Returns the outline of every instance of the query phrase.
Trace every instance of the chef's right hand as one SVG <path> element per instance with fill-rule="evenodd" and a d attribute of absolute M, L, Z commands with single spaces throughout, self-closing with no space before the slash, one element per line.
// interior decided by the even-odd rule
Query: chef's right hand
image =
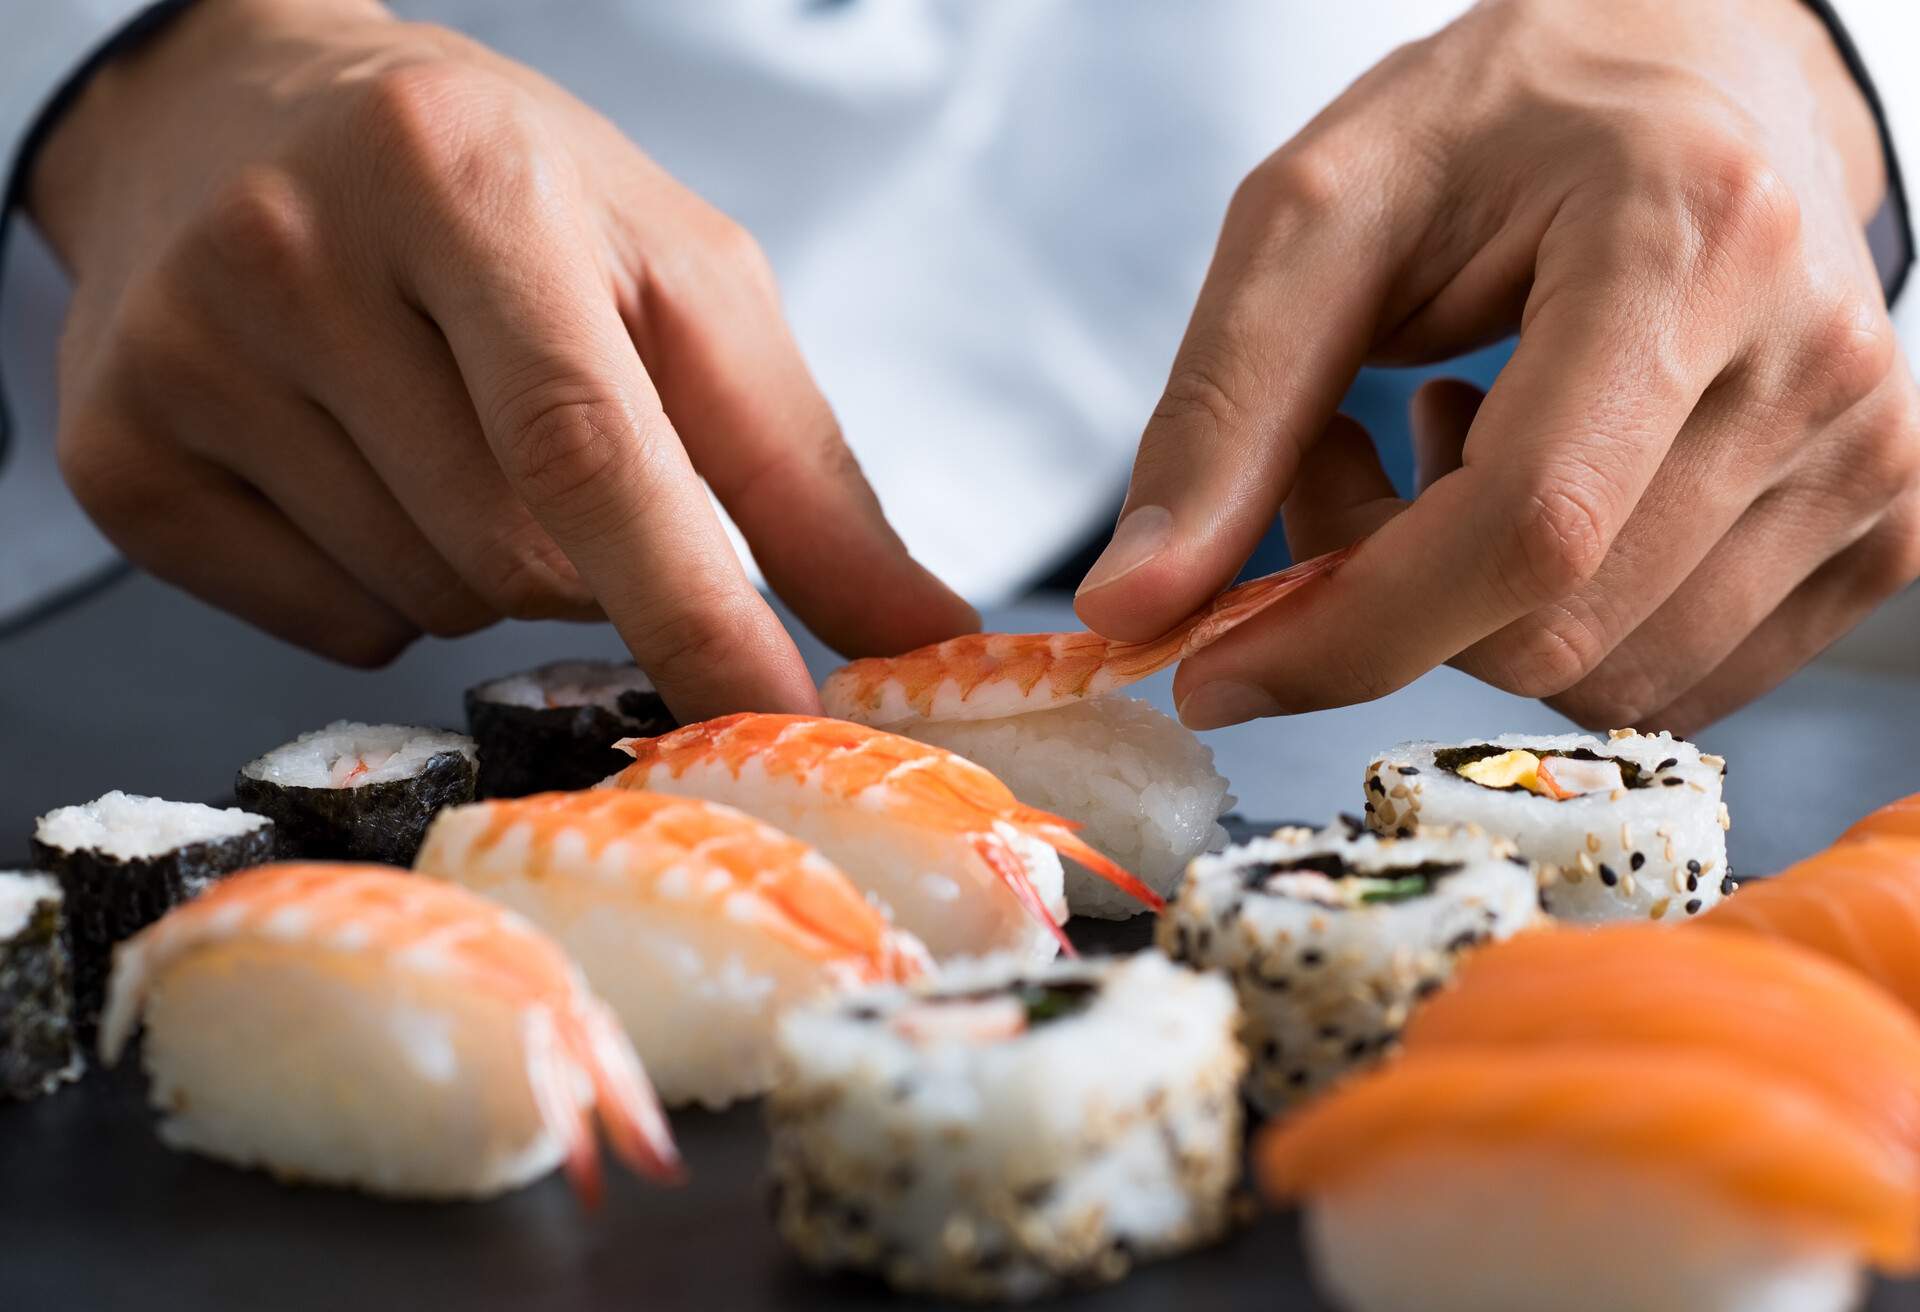
<path fill-rule="evenodd" d="M 898 651 L 972 626 L 972 611 L 911 558 L 886 521 L 787 331 L 765 259 L 739 226 L 676 183 L 601 117 L 538 75 L 447 31 L 399 22 L 371 0 L 224 0 L 192 7 L 149 45 L 98 72 L 46 142 L 30 177 L 29 206 L 76 280 L 60 358 L 60 462 L 75 494 L 109 538 L 144 568 L 280 636 L 354 665 L 383 663 L 421 633 L 460 635 L 503 617 L 609 617 L 683 718 L 737 709 L 814 709 L 815 692 L 789 636 L 746 579 L 707 499 L 703 476 L 747 537 L 768 580 L 827 642 L 849 653 Z"/>

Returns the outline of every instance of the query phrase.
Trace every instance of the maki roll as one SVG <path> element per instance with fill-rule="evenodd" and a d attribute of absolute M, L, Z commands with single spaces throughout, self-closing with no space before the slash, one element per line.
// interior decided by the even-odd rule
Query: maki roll
<path fill-rule="evenodd" d="M 1368 1065 L 1394 1046 L 1413 1006 L 1446 982 L 1460 954 L 1490 940 L 1503 939 L 1539 921 L 1536 873 L 1509 843 L 1473 829 L 1424 830 L 1404 839 L 1378 837 L 1350 822 L 1324 830 L 1288 829 L 1195 861 L 1157 930 L 1159 946 L 1176 960 L 1224 972 L 1240 993 L 1242 1038 L 1249 1058 L 1248 1098 L 1264 1112 L 1280 1112 L 1355 1067 Z"/>
<path fill-rule="evenodd" d="M 341 721 L 303 735 L 242 767 L 234 787 L 240 803 L 273 818 L 280 826 L 284 854 L 305 859 L 357 860 L 402 865 L 410 863 L 434 814 L 443 807 L 471 801 L 475 795 L 477 756 L 473 740 L 457 733 L 426 728 Z"/>
<path fill-rule="evenodd" d="M 62 888 L 71 962 L 75 1021 L 83 1036 L 90 1034 L 101 1007 L 113 946 L 194 896 L 224 875 L 274 859 L 277 836 L 271 819 L 249 811 L 165 800 L 113 791 L 87 804 L 59 808 L 38 819 L 33 840 L 34 865 L 56 876 Z"/>
<path fill-rule="evenodd" d="M 0 1098 L 27 1099 L 53 1091 L 61 1082 L 78 1077 L 80 1062 L 72 1029 L 72 1004 L 69 956 L 64 934 L 61 889 L 50 875 L 0 871 Z"/>
<path fill-rule="evenodd" d="M 1418 824 L 1472 824 L 1511 839 L 1528 858 L 1549 869 L 1543 873 L 1543 905 L 1554 917 L 1587 923 L 1627 919 L 1678 920 L 1700 914 L 1733 889 L 1724 836 L 1731 820 L 1721 796 L 1725 762 L 1665 733 L 1652 735 L 1617 729 L 1606 739 L 1577 734 L 1550 736 L 1508 735 L 1454 746 L 1428 742 L 1404 744 L 1371 763 L 1366 776 L 1366 820 L 1379 833 L 1401 833 Z"/>
<path fill-rule="evenodd" d="M 679 725 L 644 672 L 631 662 L 571 660 L 555 662 L 481 684 L 466 691 L 464 701 L 468 727 L 479 753 L 478 797 L 518 797 L 540 792 L 586 789 L 622 768 L 629 760 L 612 748 L 620 738 L 658 736 Z"/>
<path fill-rule="evenodd" d="M 1006 957 L 963 963 L 929 986 L 875 989 L 788 1015 L 781 1029 L 782 1072 L 768 1103 L 775 1216 L 781 1235 L 810 1266 L 877 1273 L 899 1289 L 967 1299 L 1016 1299 L 1123 1277 L 1132 1261 L 1168 1256 L 1211 1241 L 1226 1229 L 1240 1161 L 1239 1051 L 1233 1036 L 1235 1001 L 1224 981 L 1183 970 L 1153 952 L 1128 958 L 1025 969 Z"/>

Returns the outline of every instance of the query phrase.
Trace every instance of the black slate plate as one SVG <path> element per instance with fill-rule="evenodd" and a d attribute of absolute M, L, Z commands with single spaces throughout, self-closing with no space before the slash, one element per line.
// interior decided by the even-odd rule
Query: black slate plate
<path fill-rule="evenodd" d="M 664 1191 L 615 1174 L 598 1213 L 583 1212 L 557 1175 L 496 1202 L 451 1205 L 392 1203 L 346 1192 L 278 1186 L 267 1177 L 169 1151 L 154 1137 L 136 1062 L 32 1104 L 0 1107 L 0 1308 L 21 1312 L 138 1307 L 144 1312 L 274 1308 L 278 1312 L 389 1308 L 586 1312 L 590 1309 L 708 1312 L 932 1307 L 936 1304 L 896 1298 L 872 1281 L 816 1278 L 786 1256 L 766 1219 L 761 1168 L 765 1145 L 757 1108 L 675 1113 L 673 1126 L 693 1175 L 685 1188 Z M 1292 1216 L 1267 1214 L 1213 1249 L 1173 1262 L 1143 1266 L 1120 1286 L 1062 1297 L 1048 1306 L 1095 1312 L 1234 1309 L 1322 1312 L 1309 1284 Z M 1084 951 L 1126 951 L 1147 942 L 1148 920 L 1074 923 L 1074 936 Z M 1920 1312 L 1920 1285 L 1880 1286 L 1872 1312 Z"/>

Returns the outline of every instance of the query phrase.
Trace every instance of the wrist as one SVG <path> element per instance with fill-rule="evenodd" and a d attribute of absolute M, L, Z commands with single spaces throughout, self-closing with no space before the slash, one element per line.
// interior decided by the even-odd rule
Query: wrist
<path fill-rule="evenodd" d="M 1775 9 L 1815 100 L 1815 128 L 1834 153 L 1844 180 L 1850 210 L 1864 225 L 1885 201 L 1888 184 L 1885 147 L 1879 125 L 1864 91 L 1847 64 L 1829 28 L 1805 0 L 1757 0 Z"/>
<path fill-rule="evenodd" d="M 171 141 L 176 151 L 194 138 L 189 121 L 195 106 L 216 93 L 218 82 L 244 77 L 250 51 L 323 33 L 327 24 L 351 18 L 389 17 L 378 0 L 198 0 L 146 39 L 85 74 L 85 82 L 46 131 L 22 178 L 23 205 L 70 270 L 108 217 L 140 202 L 136 187 L 141 165 Z"/>

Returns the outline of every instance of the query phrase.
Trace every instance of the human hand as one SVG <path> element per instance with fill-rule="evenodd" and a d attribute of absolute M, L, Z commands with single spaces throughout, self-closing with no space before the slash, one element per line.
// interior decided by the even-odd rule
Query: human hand
<path fill-rule="evenodd" d="M 276 634 L 351 664 L 381 664 L 422 632 L 453 636 L 505 617 L 608 617 L 682 717 L 739 709 L 814 709 L 816 692 L 789 637 L 745 577 L 707 499 L 703 476 L 748 538 L 769 581 L 826 641 L 850 653 L 898 651 L 972 626 L 971 609 L 912 561 L 888 525 L 787 332 L 767 264 L 744 230 L 665 175 L 610 124 L 539 76 L 447 31 L 399 22 L 369 0 L 224 0 L 191 8 L 150 46 L 100 71 L 45 145 L 30 180 L 30 207 L 76 279 L 60 360 L 60 463 L 77 497 L 111 540 L 145 568 Z"/>
<path fill-rule="evenodd" d="M 1826 32 L 1798 0 L 1621 0 L 1489 0 L 1437 35 L 1390 55 L 1256 170 L 1239 189 L 1163 399 L 1146 429 L 1116 539 L 1083 585 L 1077 608 L 1093 629 L 1122 640 L 1159 634 L 1228 582 L 1281 508 L 1297 558 L 1369 537 L 1334 577 L 1185 662 L 1174 685 L 1183 720 L 1198 728 L 1379 697 L 1443 661 L 1593 725 L 1699 726 L 1768 689 L 1920 572 L 1920 433 L 1913 380 L 1900 354 L 1861 229 L 1885 190 L 1877 129 Z M 1462 382 L 1431 383 L 1415 401 L 1418 498 L 1397 500 L 1365 433 L 1333 411 L 1360 365 L 1444 359 L 1517 329 L 1518 349 L 1486 397 Z"/>

